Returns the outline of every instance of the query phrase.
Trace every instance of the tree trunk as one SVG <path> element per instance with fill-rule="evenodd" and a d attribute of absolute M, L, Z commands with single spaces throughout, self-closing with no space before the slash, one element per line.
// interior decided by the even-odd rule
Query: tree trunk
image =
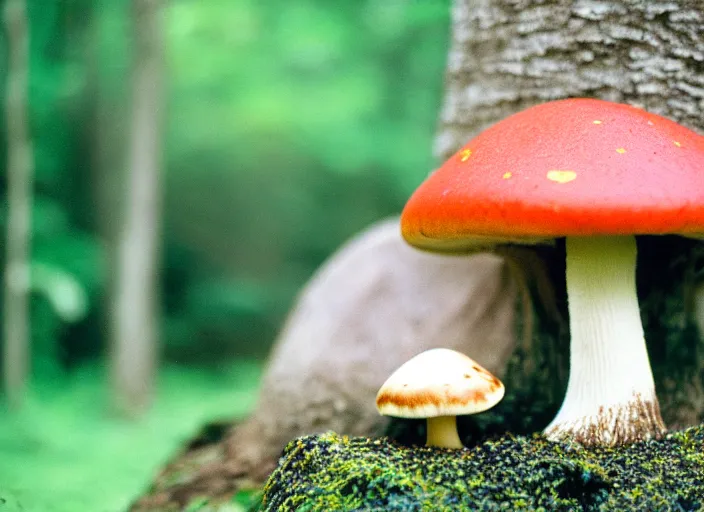
<path fill-rule="evenodd" d="M 10 407 L 21 406 L 28 373 L 30 336 L 29 327 L 29 266 L 31 231 L 31 213 L 33 170 L 33 158 L 27 118 L 29 53 L 29 39 L 25 0 L 6 0 L 4 11 L 8 46 L 8 81 L 6 107 L 8 159 L 7 163 L 8 195 L 8 208 L 4 299 L 4 341 L 3 368 L 6 392 Z"/>
<path fill-rule="evenodd" d="M 637 105 L 674 120 L 699 132 L 704 132 L 704 4 L 699 0 L 603 0 L 454 0 L 452 40 L 447 64 L 446 91 L 436 146 L 436 153 L 444 160 L 481 130 L 513 113 L 538 103 L 568 97 L 592 97 Z M 672 343 L 669 335 L 648 339 L 649 351 L 659 354 L 652 362 L 665 421 L 672 427 L 690 425 L 704 420 L 704 364 L 698 354 L 704 354 L 704 342 L 701 338 L 678 350 L 691 356 L 678 368 L 679 361 L 666 358 L 679 351 L 663 346 Z M 665 299 L 645 298 L 663 316 Z M 702 264 L 693 251 L 689 256 L 690 267 Z M 639 256 L 639 268 L 648 268 L 648 255 Z M 693 283 L 685 283 L 685 295 L 692 294 Z M 652 259 L 649 265 L 664 264 L 661 254 L 658 260 Z M 696 324 L 693 312 L 687 322 L 688 326 Z M 699 309 L 704 298 L 698 293 Z M 665 322 L 655 317 L 650 323 Z M 668 308 L 670 314 L 683 314 Z"/>
<path fill-rule="evenodd" d="M 89 52 L 89 93 L 94 102 L 93 107 L 94 116 L 91 130 L 93 149 L 91 166 L 94 174 L 92 178 L 92 207 L 95 214 L 93 226 L 104 245 L 108 268 L 114 268 L 115 260 L 113 253 L 116 249 L 120 215 L 124 208 L 124 195 L 125 169 L 130 98 L 129 89 L 125 86 L 130 74 L 126 44 L 116 44 L 131 37 L 127 34 L 126 19 L 129 9 L 119 0 L 102 0 L 92 18 L 92 34 Z M 108 275 L 107 290 L 115 290 L 112 281 L 113 276 Z"/>
<path fill-rule="evenodd" d="M 111 374 L 116 408 L 120 413 L 133 416 L 143 411 L 151 399 L 158 333 L 157 286 L 158 251 L 160 227 L 160 142 L 162 59 L 161 22 L 161 6 L 158 0 L 132 0 L 132 35 L 134 42 L 134 62 L 132 82 L 132 114 L 124 207 L 118 239 L 117 272 L 112 317 L 112 347 Z"/>
<path fill-rule="evenodd" d="M 444 158 L 448 157 L 474 134 L 506 116 L 535 104 L 554 99 L 585 96 L 639 105 L 650 111 L 670 118 L 700 132 L 704 130 L 702 103 L 704 99 L 704 4 L 699 0 L 658 1 L 654 0 L 615 0 L 598 2 L 586 0 L 456 0 L 453 9 L 453 29 L 447 69 L 446 91 L 437 141 L 437 153 Z"/>

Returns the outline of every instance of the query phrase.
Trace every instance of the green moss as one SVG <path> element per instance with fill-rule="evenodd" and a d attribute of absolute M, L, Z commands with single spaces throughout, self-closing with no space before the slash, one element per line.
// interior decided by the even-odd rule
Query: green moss
<path fill-rule="evenodd" d="M 588 510 L 592 511 L 623 510 L 660 510 L 687 511 L 704 510 L 704 425 L 669 434 L 664 440 L 638 443 L 626 447 L 587 449 L 580 446 L 550 443 L 537 434 L 531 437 L 509 435 L 460 451 L 423 447 L 407 447 L 387 439 L 349 438 L 332 433 L 296 439 L 289 444 L 279 465 L 266 485 L 261 507 L 265 511 L 396 510 L 400 511 L 509 510 Z"/>

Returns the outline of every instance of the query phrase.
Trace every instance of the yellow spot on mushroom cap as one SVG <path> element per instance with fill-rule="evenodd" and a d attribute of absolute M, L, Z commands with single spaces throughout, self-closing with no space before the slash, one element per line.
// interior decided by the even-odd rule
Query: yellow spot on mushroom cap
<path fill-rule="evenodd" d="M 577 175 L 576 171 L 568 170 L 549 170 L 546 175 L 547 179 L 559 183 L 567 183 L 572 181 L 576 179 Z"/>
<path fill-rule="evenodd" d="M 626 149 L 624 148 L 617 148 L 616 151 L 617 153 L 622 154 L 626 153 Z"/>
<path fill-rule="evenodd" d="M 595 120 L 594 119 L 593 124 L 598 125 L 602 124 L 602 121 L 600 120 Z"/>
<path fill-rule="evenodd" d="M 681 143 L 677 141 L 673 141 L 674 145 L 677 147 L 681 147 Z"/>
<path fill-rule="evenodd" d="M 512 173 L 510 172 L 505 172 L 502 177 L 504 178 L 502 179 L 510 179 L 512 177 Z"/>
<path fill-rule="evenodd" d="M 461 161 L 464 162 L 468 160 L 472 153 L 471 149 L 465 149 L 460 152 Z"/>

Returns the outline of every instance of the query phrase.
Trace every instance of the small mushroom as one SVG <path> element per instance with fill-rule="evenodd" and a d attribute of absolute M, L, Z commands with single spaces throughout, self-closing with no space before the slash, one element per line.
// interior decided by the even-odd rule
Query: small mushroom
<path fill-rule="evenodd" d="M 473 414 L 487 410 L 497 404 L 504 396 L 504 386 L 499 380 L 475 361 L 463 354 L 449 349 L 439 348 L 426 351 L 412 358 L 396 370 L 381 387 L 376 398 L 377 409 L 382 415 L 406 418 L 427 418 L 427 446 L 433 446 L 458 449 L 463 447 L 457 432 L 456 416 Z"/>

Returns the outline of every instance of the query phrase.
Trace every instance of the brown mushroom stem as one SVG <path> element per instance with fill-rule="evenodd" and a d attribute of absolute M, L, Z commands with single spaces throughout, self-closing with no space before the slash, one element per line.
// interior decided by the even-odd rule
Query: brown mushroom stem
<path fill-rule="evenodd" d="M 463 445 L 459 437 L 457 430 L 456 416 L 439 416 L 427 418 L 427 434 L 426 445 L 444 448 L 461 449 Z"/>
<path fill-rule="evenodd" d="M 616 445 L 661 436 L 665 429 L 660 413 L 642 327 L 636 290 L 635 274 L 637 250 L 634 236 L 603 236 L 599 237 L 568 237 L 566 241 L 567 265 L 566 277 L 571 339 L 570 372 L 565 399 L 556 417 L 544 431 L 550 440 L 571 439 L 587 445 Z"/>

